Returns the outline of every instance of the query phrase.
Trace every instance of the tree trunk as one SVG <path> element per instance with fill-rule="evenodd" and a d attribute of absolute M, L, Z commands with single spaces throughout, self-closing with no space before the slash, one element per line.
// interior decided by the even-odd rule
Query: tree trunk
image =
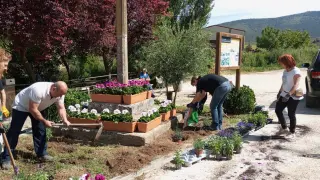
<path fill-rule="evenodd" d="M 20 52 L 21 61 L 23 64 L 27 73 L 28 73 L 30 79 L 32 83 L 36 82 L 36 76 L 31 66 L 26 57 L 26 49 L 22 49 Z"/>
<path fill-rule="evenodd" d="M 109 50 L 106 48 L 104 48 L 103 51 L 103 60 L 106 73 L 107 74 L 111 74 L 112 67 L 113 63 L 113 60 L 110 50 Z"/>
<path fill-rule="evenodd" d="M 66 60 L 65 56 L 62 56 L 61 59 L 62 62 L 66 68 L 68 76 L 68 80 L 71 80 L 70 68 L 69 65 Z"/>
<path fill-rule="evenodd" d="M 176 103 L 177 91 L 178 93 L 179 86 L 173 86 L 174 88 L 174 93 L 175 93 L 173 102 L 174 106 Z"/>

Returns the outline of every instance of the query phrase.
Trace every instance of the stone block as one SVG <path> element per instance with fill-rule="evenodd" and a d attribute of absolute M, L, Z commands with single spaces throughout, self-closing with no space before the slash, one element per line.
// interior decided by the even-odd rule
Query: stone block
<path fill-rule="evenodd" d="M 173 117 L 171 121 L 163 122 L 159 126 L 152 130 L 146 133 L 138 133 L 140 132 L 129 133 L 115 132 L 107 131 L 103 131 L 99 139 L 96 143 L 104 145 L 115 144 L 129 146 L 142 146 L 153 143 L 159 136 L 167 132 L 171 128 L 173 121 L 180 121 L 182 117 L 181 113 L 176 115 L 178 116 L 174 118 Z M 91 129 L 79 128 L 65 127 L 61 128 L 53 127 L 53 135 L 58 136 L 63 136 L 77 140 L 81 142 L 91 142 L 95 137 L 97 133 L 98 129 Z"/>
<path fill-rule="evenodd" d="M 89 106 L 89 110 L 94 109 L 95 109 L 99 112 L 102 112 L 103 109 L 107 108 L 111 111 L 118 109 L 122 111 L 123 110 L 128 110 L 134 117 L 134 119 L 138 119 L 136 118 L 140 117 L 141 113 L 145 111 L 150 110 L 153 108 L 154 103 L 154 99 L 152 97 L 151 99 L 147 99 L 143 101 L 133 104 L 129 105 L 121 104 L 105 103 L 97 102 L 90 102 Z"/>

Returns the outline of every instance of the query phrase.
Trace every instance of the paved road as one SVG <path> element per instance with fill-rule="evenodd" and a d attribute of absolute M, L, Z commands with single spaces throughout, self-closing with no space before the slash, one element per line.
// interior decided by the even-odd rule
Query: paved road
<path fill-rule="evenodd" d="M 149 180 L 153 179 L 174 180 L 197 179 L 201 180 L 208 179 L 295 179 L 299 180 L 306 179 L 319 179 L 320 175 L 320 131 L 320 109 L 306 109 L 304 100 L 302 100 L 298 107 L 297 114 L 297 122 L 298 126 L 296 139 L 292 142 L 285 139 L 275 139 L 275 134 L 279 135 L 279 124 L 271 124 L 249 136 L 246 140 L 243 151 L 240 155 L 235 155 L 231 161 L 218 162 L 214 161 L 203 161 L 192 166 L 178 171 L 169 170 L 163 167 L 171 166 L 169 162 L 172 159 L 167 157 L 158 160 L 142 170 L 138 174 L 144 173 L 144 178 Z M 241 84 L 250 86 L 255 92 L 258 104 L 270 107 L 270 110 L 274 110 L 274 102 L 281 83 L 282 70 L 269 72 L 250 74 L 246 74 L 241 77 Z M 183 84 L 183 90 L 178 97 L 178 104 L 187 104 L 190 100 L 189 96 L 196 90 L 187 83 Z M 124 179 L 130 179 L 137 175 L 128 176 Z M 234 81 L 235 76 L 226 76 Z M 303 79 L 307 71 L 302 70 Z M 305 88 L 303 82 L 301 87 Z"/>

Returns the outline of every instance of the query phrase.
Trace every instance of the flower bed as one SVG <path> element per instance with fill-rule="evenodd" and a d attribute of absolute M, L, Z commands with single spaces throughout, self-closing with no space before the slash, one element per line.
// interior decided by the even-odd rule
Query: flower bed
<path fill-rule="evenodd" d="M 89 112 L 87 111 L 89 110 L 85 108 L 80 111 L 80 107 L 82 107 L 78 104 L 77 104 L 74 106 L 70 105 L 67 110 L 68 118 L 69 122 L 73 124 L 85 124 L 98 123 L 99 121 L 99 117 L 96 110 L 94 109 L 93 109 Z M 83 127 L 92 128 L 96 128 L 93 126 L 85 126 Z"/>
<path fill-rule="evenodd" d="M 110 131 L 127 132 L 134 132 L 136 128 L 136 122 L 133 121 L 133 118 L 131 114 L 126 110 L 121 111 L 117 109 L 112 113 L 110 113 L 109 109 L 104 109 L 102 113 L 101 114 L 101 121 L 102 121 L 104 126 L 104 130 Z"/>
<path fill-rule="evenodd" d="M 140 132 L 144 132 L 144 133 L 149 131 L 155 128 L 161 124 L 161 119 L 160 114 L 156 108 L 153 109 L 147 112 L 143 112 L 142 115 L 138 121 L 137 125 L 139 133 Z"/>
<path fill-rule="evenodd" d="M 132 104 L 143 101 L 143 100 L 147 99 L 148 95 L 148 89 L 149 83 L 148 81 L 138 80 L 130 80 L 127 84 L 123 84 L 116 82 L 108 82 L 101 84 L 96 84 L 96 86 L 92 91 L 90 95 L 93 102 L 103 102 L 110 103 L 123 104 L 121 103 L 128 104 Z"/>
<path fill-rule="evenodd" d="M 161 117 L 162 121 L 167 121 L 169 120 L 171 116 L 172 106 L 172 101 L 170 100 L 165 100 L 167 101 L 163 101 L 160 105 L 159 112 L 160 113 L 162 118 Z"/>

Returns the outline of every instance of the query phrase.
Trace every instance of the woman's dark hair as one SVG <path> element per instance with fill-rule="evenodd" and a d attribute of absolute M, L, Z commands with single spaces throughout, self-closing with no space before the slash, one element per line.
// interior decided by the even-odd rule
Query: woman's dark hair
<path fill-rule="evenodd" d="M 201 77 L 202 76 L 195 77 L 197 76 L 193 76 L 191 79 L 191 84 L 195 83 L 195 81 L 200 79 Z"/>

